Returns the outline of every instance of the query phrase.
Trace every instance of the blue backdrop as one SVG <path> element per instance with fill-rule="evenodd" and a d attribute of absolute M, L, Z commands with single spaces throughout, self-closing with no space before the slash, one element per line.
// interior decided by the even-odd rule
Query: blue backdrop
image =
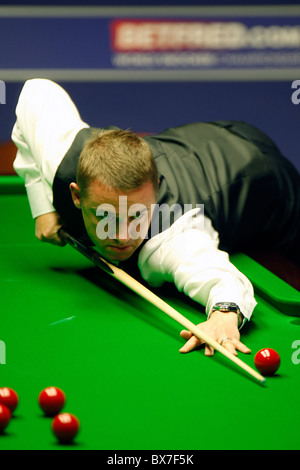
<path fill-rule="evenodd" d="M 136 79 L 115 81 L 105 79 L 90 81 L 59 80 L 60 84 L 68 91 L 78 107 L 83 119 L 93 126 L 101 126 L 112 124 L 137 131 L 158 132 L 168 127 L 194 121 L 206 121 L 220 119 L 232 119 L 243 120 L 257 126 L 270 135 L 288 158 L 300 169 L 299 149 L 300 145 L 300 105 L 292 103 L 292 82 L 300 78 L 300 69 L 295 67 L 287 78 L 282 79 L 275 76 L 268 79 L 234 80 L 179 80 L 150 81 Z M 21 24 L 18 18 L 3 21 L 0 17 L 3 26 L 0 35 L 7 45 L 1 53 L 0 62 L 0 78 L 6 82 L 6 104 L 0 104 L 0 142 L 9 140 L 15 118 L 14 113 L 17 100 L 26 76 L 9 79 L 4 74 L 5 69 L 15 70 L 27 68 L 31 53 L 30 63 L 41 68 L 34 76 L 39 76 L 42 68 L 51 66 L 51 61 L 55 61 L 57 67 L 70 67 L 77 57 L 83 57 L 85 50 L 74 46 L 72 58 L 61 53 L 63 39 L 61 30 L 57 32 L 49 30 L 54 40 L 48 55 L 41 49 L 38 39 L 31 35 L 32 31 L 22 31 L 22 36 L 16 41 L 17 26 Z M 115 0 L 110 2 L 90 1 L 84 5 L 125 5 Z M 50 5 L 83 5 L 78 1 L 74 0 L 70 2 L 57 0 Z M 148 1 L 149 5 L 168 5 L 166 1 Z M 271 2 L 265 1 L 264 4 L 285 4 L 282 2 Z M 179 1 L 171 1 L 174 6 L 184 4 Z M 23 1 L 22 5 L 32 5 L 37 3 Z M 231 5 L 244 3 L 241 1 L 230 1 Z M 14 26 L 14 41 L 9 39 Z M 141 2 L 127 2 L 127 5 L 141 4 Z M 183 5 L 195 5 L 191 0 Z M 248 1 L 249 6 L 260 2 Z M 10 5 L 19 4 L 11 0 Z M 40 5 L 49 3 L 38 1 Z M 197 1 L 197 6 L 205 2 Z M 210 1 L 210 5 L 220 3 Z M 93 41 L 89 38 L 91 49 Z"/>

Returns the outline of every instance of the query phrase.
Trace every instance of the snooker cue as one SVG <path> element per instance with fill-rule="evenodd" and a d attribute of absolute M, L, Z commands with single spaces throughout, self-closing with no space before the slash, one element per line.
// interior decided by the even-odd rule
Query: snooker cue
<path fill-rule="evenodd" d="M 207 334 L 199 330 L 197 326 L 151 291 L 124 271 L 102 258 L 96 250 L 91 247 L 84 245 L 83 243 L 72 236 L 63 228 L 61 228 L 58 233 L 61 239 L 76 249 L 99 267 L 107 272 L 130 289 L 175 320 L 185 328 L 193 333 L 197 337 L 208 344 L 257 380 L 261 383 L 265 383 L 266 379 L 236 356 L 230 352 Z"/>

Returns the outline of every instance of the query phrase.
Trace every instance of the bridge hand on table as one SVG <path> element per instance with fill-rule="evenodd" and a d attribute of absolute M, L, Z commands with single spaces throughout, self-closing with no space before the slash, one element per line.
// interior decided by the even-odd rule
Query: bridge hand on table
<path fill-rule="evenodd" d="M 218 342 L 230 352 L 236 356 L 238 351 L 248 354 L 252 351 L 244 344 L 240 340 L 240 333 L 238 327 L 238 318 L 235 312 L 225 312 L 214 311 L 208 320 L 199 324 L 198 326 L 200 331 L 202 331 Z M 188 330 L 182 330 L 180 334 L 187 342 L 185 344 L 179 351 L 182 353 L 186 353 L 191 351 L 205 342 L 201 340 Z M 210 345 L 205 344 L 205 356 L 214 356 L 214 350 Z"/>

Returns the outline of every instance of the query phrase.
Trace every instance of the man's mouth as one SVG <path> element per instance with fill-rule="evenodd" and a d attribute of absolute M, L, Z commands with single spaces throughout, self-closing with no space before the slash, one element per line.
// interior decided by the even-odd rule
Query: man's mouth
<path fill-rule="evenodd" d="M 121 246 L 115 245 L 108 245 L 107 247 L 108 249 L 113 251 L 117 253 L 123 253 L 129 251 L 133 248 L 133 245 L 119 245 Z"/>

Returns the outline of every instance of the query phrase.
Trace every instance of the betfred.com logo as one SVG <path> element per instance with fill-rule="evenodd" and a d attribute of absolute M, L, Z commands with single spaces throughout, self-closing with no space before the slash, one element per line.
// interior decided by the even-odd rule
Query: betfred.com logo
<path fill-rule="evenodd" d="M 165 51 L 228 50 L 232 51 L 244 49 L 253 50 L 272 49 L 296 49 L 300 47 L 300 26 L 283 26 L 274 24 L 270 25 L 260 25 L 248 26 L 243 23 L 235 21 L 200 21 L 130 20 L 117 20 L 111 22 L 111 44 L 113 52 L 161 52 Z"/>

